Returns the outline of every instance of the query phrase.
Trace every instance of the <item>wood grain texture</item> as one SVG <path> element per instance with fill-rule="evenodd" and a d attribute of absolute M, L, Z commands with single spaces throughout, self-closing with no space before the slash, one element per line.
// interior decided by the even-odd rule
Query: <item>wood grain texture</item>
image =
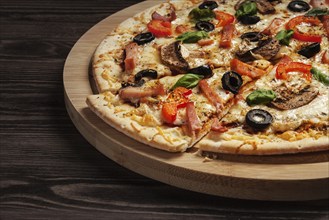
<path fill-rule="evenodd" d="M 134 173 L 118 165 L 101 154 L 90 145 L 76 129 L 65 110 L 62 74 L 64 63 L 69 52 L 77 40 L 96 23 L 119 10 L 141 1 L 136 0 L 116 1 L 109 2 L 104 0 L 90 1 L 85 0 L 67 1 L 32 0 L 28 1 L 16 0 L 2 0 L 0 6 L 0 138 L 0 219 L 130 219 L 252 219 L 329 219 L 328 200 L 301 202 L 264 202 L 230 199 L 191 192 L 172 187 Z"/>

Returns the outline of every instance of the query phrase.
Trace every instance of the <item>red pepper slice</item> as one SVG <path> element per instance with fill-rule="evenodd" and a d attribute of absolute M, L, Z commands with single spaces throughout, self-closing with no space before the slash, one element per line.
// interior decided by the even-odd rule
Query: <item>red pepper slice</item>
<path fill-rule="evenodd" d="M 187 104 L 189 100 L 187 96 L 191 94 L 192 90 L 184 88 L 185 87 L 178 87 L 172 91 L 169 95 L 166 102 L 162 105 L 162 115 L 165 121 L 168 123 L 172 124 L 176 119 L 178 109 L 186 107 Z"/>
<path fill-rule="evenodd" d="M 234 22 L 235 18 L 234 16 L 228 13 L 221 11 L 214 11 L 216 16 L 216 18 L 219 22 L 217 23 L 216 27 L 222 27 L 226 25 Z"/>
<path fill-rule="evenodd" d="M 172 33 L 171 23 L 167 21 L 155 20 L 151 20 L 147 25 L 148 29 L 154 36 L 159 37 L 166 37 L 171 35 Z"/>
<path fill-rule="evenodd" d="M 294 38 L 301 41 L 310 42 L 318 42 L 320 43 L 322 39 L 321 35 L 319 35 L 304 33 L 301 32 L 295 27 L 301 23 L 308 23 L 312 25 L 319 25 L 321 22 L 318 18 L 314 17 L 298 16 L 296 17 L 291 19 L 286 25 L 286 29 L 288 30 L 292 30 L 294 31 L 293 38 Z"/>
<path fill-rule="evenodd" d="M 234 58 L 234 59 L 231 60 L 231 64 L 230 65 L 232 70 L 240 74 L 241 75 L 246 75 L 252 78 L 253 79 L 258 78 L 261 76 L 266 74 L 266 71 L 263 70 L 250 65 L 239 60 Z"/>
<path fill-rule="evenodd" d="M 230 48 L 231 46 L 232 39 L 234 36 L 235 29 L 235 25 L 233 24 L 228 24 L 224 26 L 221 32 L 221 37 L 220 41 L 219 46 L 225 48 Z"/>
<path fill-rule="evenodd" d="M 288 73 L 291 72 L 300 72 L 304 75 L 301 76 L 304 77 L 306 80 L 311 81 L 312 77 L 312 75 L 310 71 L 312 67 L 312 65 L 305 64 L 300 62 L 289 62 L 287 66 L 287 63 L 280 63 L 277 68 L 276 71 L 276 78 L 286 80 L 288 77 Z"/>

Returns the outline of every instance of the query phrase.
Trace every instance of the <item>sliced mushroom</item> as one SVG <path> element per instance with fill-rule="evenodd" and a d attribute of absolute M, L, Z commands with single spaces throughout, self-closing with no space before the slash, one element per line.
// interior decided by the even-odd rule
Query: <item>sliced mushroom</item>
<path fill-rule="evenodd" d="M 187 61 L 183 58 L 181 50 L 181 46 L 179 41 L 177 41 L 175 42 L 161 47 L 160 55 L 161 57 L 161 61 L 166 65 L 173 71 L 177 73 L 185 73 L 189 69 L 189 65 Z"/>
<path fill-rule="evenodd" d="M 279 51 L 281 47 L 279 41 L 274 38 L 273 38 L 266 36 L 267 37 L 259 40 L 257 45 L 255 47 L 255 43 L 250 41 L 250 39 L 244 38 L 242 42 L 240 48 L 240 49 L 236 54 L 239 59 L 245 62 L 247 62 L 259 59 L 269 60 L 276 56 L 276 55 Z"/>
<path fill-rule="evenodd" d="M 271 14 L 275 13 L 275 9 L 271 3 L 269 1 L 265 0 L 254 0 L 255 4 L 256 3 L 258 11 L 262 14 Z"/>
<path fill-rule="evenodd" d="M 278 87 L 273 89 L 278 97 L 273 101 L 271 103 L 272 105 L 279 109 L 285 110 L 297 108 L 305 105 L 309 103 L 314 99 L 316 98 L 319 92 L 320 91 L 316 88 L 311 86 L 307 86 L 301 90 L 297 93 L 292 92 L 291 90 L 286 90 L 288 89 L 284 86 L 280 86 Z"/>

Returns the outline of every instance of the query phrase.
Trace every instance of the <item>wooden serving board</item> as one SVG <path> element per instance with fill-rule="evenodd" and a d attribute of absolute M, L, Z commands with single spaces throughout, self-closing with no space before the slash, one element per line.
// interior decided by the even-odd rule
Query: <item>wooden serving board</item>
<path fill-rule="evenodd" d="M 204 193 L 226 197 L 246 199 L 291 201 L 320 199 L 329 198 L 329 151 L 325 152 L 277 156 L 247 156 L 223 155 L 216 160 L 207 161 L 203 158 L 196 155 L 194 150 L 183 153 L 170 153 L 151 148 L 130 138 L 110 127 L 89 110 L 85 102 L 87 95 L 92 94 L 89 70 L 91 57 L 96 47 L 113 28 L 127 18 L 147 8 L 158 4 L 163 1 L 145 1 L 117 13 L 105 19 L 96 25 L 80 38 L 71 51 L 67 58 L 64 69 L 64 78 L 65 98 L 67 110 L 74 124 L 84 137 L 103 154 L 119 164 L 133 171 L 153 179 L 181 188 Z"/>

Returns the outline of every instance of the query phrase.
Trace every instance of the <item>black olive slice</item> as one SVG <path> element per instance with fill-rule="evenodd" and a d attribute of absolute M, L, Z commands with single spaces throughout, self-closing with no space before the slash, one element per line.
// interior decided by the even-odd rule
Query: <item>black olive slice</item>
<path fill-rule="evenodd" d="M 197 22 L 195 26 L 198 30 L 203 31 L 209 32 L 215 29 L 214 25 L 212 23 L 205 21 L 201 21 Z"/>
<path fill-rule="evenodd" d="M 319 51 L 320 53 L 321 48 L 320 43 L 313 43 L 309 45 L 305 47 L 304 47 L 298 51 L 298 55 L 299 54 L 306 57 L 307 58 L 309 58 L 315 56 Z"/>
<path fill-rule="evenodd" d="M 156 70 L 150 69 L 144 69 L 146 70 L 142 70 L 138 72 L 135 76 L 135 80 L 136 82 L 140 81 L 143 77 L 148 77 L 154 79 L 156 79 L 158 75 Z"/>
<path fill-rule="evenodd" d="M 229 91 L 233 93 L 233 94 L 237 94 L 243 82 L 243 80 L 241 76 L 237 73 L 233 71 L 229 71 L 223 74 L 221 81 L 222 81 L 222 86 L 224 89 Z"/>
<path fill-rule="evenodd" d="M 288 7 L 288 9 L 294 12 L 304 12 L 309 10 L 310 8 L 309 4 L 306 2 L 299 0 L 294 0 L 289 3 L 287 7 Z"/>
<path fill-rule="evenodd" d="M 239 37 L 242 39 L 248 39 L 252 42 L 256 42 L 260 40 L 264 37 L 264 36 L 265 35 L 259 32 L 248 32 L 243 34 Z"/>
<path fill-rule="evenodd" d="M 121 88 L 125 88 L 130 86 L 133 87 L 141 87 L 145 82 L 145 80 L 143 79 L 140 80 L 135 82 L 136 83 L 125 82 L 121 83 Z"/>
<path fill-rule="evenodd" d="M 203 3 L 199 5 L 199 9 L 210 9 L 212 10 L 218 7 L 218 4 L 214 1 L 207 1 L 203 2 Z"/>
<path fill-rule="evenodd" d="M 155 39 L 155 36 L 150 32 L 145 32 L 147 33 L 143 33 L 136 35 L 133 39 L 133 41 L 137 43 L 138 45 L 142 45 L 147 43 L 150 42 Z"/>
<path fill-rule="evenodd" d="M 244 16 L 240 16 L 239 19 L 239 20 L 241 23 L 246 25 L 249 24 L 249 25 L 258 23 L 260 21 L 260 17 L 258 16 L 254 16 L 242 15 Z"/>
<path fill-rule="evenodd" d="M 210 78 L 209 77 L 213 76 L 213 73 L 211 68 L 207 65 L 203 65 L 198 67 L 188 70 L 190 71 L 187 72 L 199 75 L 202 75 L 206 78 Z"/>
<path fill-rule="evenodd" d="M 263 130 L 270 126 L 270 125 L 273 121 L 273 119 L 272 115 L 268 112 L 264 110 L 260 109 L 253 109 L 249 111 L 248 112 L 245 119 L 247 125 L 254 129 L 255 130 Z"/>

